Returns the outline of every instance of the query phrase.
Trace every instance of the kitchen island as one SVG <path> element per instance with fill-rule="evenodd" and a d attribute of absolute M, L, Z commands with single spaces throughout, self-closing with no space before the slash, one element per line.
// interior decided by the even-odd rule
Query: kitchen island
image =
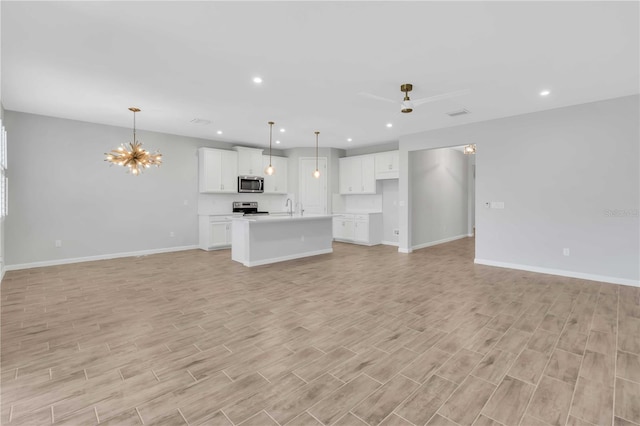
<path fill-rule="evenodd" d="M 232 260 L 239 262 L 248 267 L 273 263 L 332 252 L 332 215 L 270 215 L 266 216 L 246 216 L 232 219 Z"/>

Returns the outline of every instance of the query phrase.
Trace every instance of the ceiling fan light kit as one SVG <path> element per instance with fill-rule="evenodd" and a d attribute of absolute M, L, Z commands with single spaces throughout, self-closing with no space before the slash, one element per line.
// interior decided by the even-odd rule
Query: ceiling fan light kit
<path fill-rule="evenodd" d="M 391 99 L 379 96 L 364 92 L 360 92 L 359 95 L 378 100 L 389 102 L 396 104 L 400 103 L 400 109 L 402 113 L 411 113 L 414 109 L 416 107 L 425 103 L 434 102 L 454 97 L 463 95 L 469 92 L 468 90 L 461 90 L 453 92 L 449 92 L 415 100 L 411 100 L 409 94 L 413 88 L 413 84 L 409 83 L 405 83 L 400 86 L 400 89 L 405 95 L 401 102 Z"/>
<path fill-rule="evenodd" d="M 405 95 L 403 101 L 401 104 L 401 112 L 404 113 L 409 113 L 413 111 L 413 104 L 411 101 L 408 93 L 412 90 L 412 84 L 407 83 L 403 84 L 402 84 L 400 88 L 403 93 L 404 91 Z"/>

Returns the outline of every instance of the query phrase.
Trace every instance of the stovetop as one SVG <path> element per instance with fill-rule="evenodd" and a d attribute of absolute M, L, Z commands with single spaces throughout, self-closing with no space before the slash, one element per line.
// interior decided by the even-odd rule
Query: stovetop
<path fill-rule="evenodd" d="M 262 211 L 258 211 L 258 203 L 254 201 L 255 202 L 233 202 L 232 206 L 233 210 L 232 209 L 233 213 L 242 213 L 246 216 L 261 215 L 268 215 L 270 212 Z"/>

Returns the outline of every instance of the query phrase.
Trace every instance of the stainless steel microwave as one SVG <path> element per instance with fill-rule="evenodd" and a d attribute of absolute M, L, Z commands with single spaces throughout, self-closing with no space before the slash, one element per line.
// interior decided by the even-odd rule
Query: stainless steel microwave
<path fill-rule="evenodd" d="M 260 176 L 238 176 L 238 193 L 264 193 L 264 178 Z"/>

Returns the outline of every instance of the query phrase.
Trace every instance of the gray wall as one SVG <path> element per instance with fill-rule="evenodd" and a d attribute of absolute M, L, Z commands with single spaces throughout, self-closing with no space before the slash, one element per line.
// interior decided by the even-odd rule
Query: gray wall
<path fill-rule="evenodd" d="M 626 97 L 409 135 L 400 139 L 401 168 L 417 150 L 476 143 L 476 260 L 485 263 L 635 285 L 640 285 L 640 229 L 638 213 L 640 206 L 639 95 Z M 410 209 L 401 209 L 401 234 L 400 249 L 410 247 Z M 401 169 L 400 200 L 409 203 L 410 185 L 407 172 Z M 484 208 L 484 202 L 501 201 L 506 204 L 503 210 Z M 570 256 L 563 256 L 563 248 L 570 248 Z"/>
<path fill-rule="evenodd" d="M 394 234 L 394 230 L 399 229 L 398 224 L 398 179 L 385 179 L 378 182 L 382 189 L 382 201 L 383 223 L 383 243 L 397 245 L 398 243 L 398 236 Z"/>
<path fill-rule="evenodd" d="M 198 197 L 197 174 L 197 148 L 203 146 L 230 148 L 230 144 L 200 139 L 143 131 L 138 131 L 138 140 L 149 150 L 159 150 L 163 155 L 163 165 L 159 168 L 151 168 L 140 176 L 128 175 L 123 167 L 109 166 L 104 160 L 104 153 L 132 139 L 132 129 L 101 125 L 10 111 L 6 111 L 4 121 L 10 135 L 8 149 L 9 153 L 10 213 L 6 220 L 6 265 L 13 265 L 190 246 L 197 245 L 197 217 Z M 62 240 L 62 247 L 56 249 L 54 240 Z M 170 232 L 174 232 L 176 237 L 169 237 Z"/>
<path fill-rule="evenodd" d="M 0 218 L 0 282 L 1 282 L 5 272 L 6 261 L 5 244 L 5 218 Z M 0 98 L 0 121 L 1 119 L 4 125 L 4 109 L 1 102 L 1 96 Z M 9 134 L 7 131 L 7 138 L 9 138 Z"/>
<path fill-rule="evenodd" d="M 439 242 L 446 241 L 468 235 L 468 166 L 467 157 L 460 151 L 448 148 L 414 151 L 409 159 L 410 175 L 413 183 L 411 195 L 412 203 L 412 248 L 424 247 Z"/>

